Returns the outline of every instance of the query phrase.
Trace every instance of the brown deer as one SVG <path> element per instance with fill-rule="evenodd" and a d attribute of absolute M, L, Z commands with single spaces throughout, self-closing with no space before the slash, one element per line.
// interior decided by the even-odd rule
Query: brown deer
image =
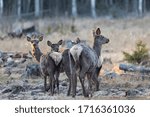
<path fill-rule="evenodd" d="M 48 53 L 44 55 L 45 54 L 42 54 L 40 50 L 38 45 L 40 41 L 44 40 L 43 39 L 43 36 L 39 36 L 39 38 L 35 37 L 37 38 L 34 37 L 34 41 L 30 36 L 27 36 L 27 41 L 31 42 L 32 51 L 32 55 L 35 57 L 38 62 L 40 62 L 40 66 L 41 72 L 44 77 L 44 87 L 45 91 L 51 90 L 51 93 L 53 96 L 54 92 L 54 88 L 56 83 L 57 85 L 57 89 L 59 92 L 59 81 L 58 81 L 60 65 L 62 58 L 62 57 L 61 53 L 56 52 L 54 52 L 59 50 L 59 45 L 63 44 L 61 39 L 58 43 L 54 44 L 53 44 L 49 41 L 47 41 L 47 45 L 51 47 L 51 52 Z M 49 87 L 47 87 L 47 76 L 49 79 Z"/>
<path fill-rule="evenodd" d="M 84 81 L 86 74 L 88 79 L 89 83 L 90 94 L 92 90 L 92 83 L 91 85 L 92 79 L 96 85 L 96 90 L 99 90 L 99 86 L 98 77 L 99 72 L 102 66 L 102 63 L 100 57 L 101 59 L 101 50 L 102 44 L 108 43 L 109 41 L 109 39 L 105 38 L 105 37 L 101 35 L 100 36 L 101 32 L 99 28 L 96 30 L 96 34 L 95 31 L 93 34 L 94 38 L 94 42 L 93 49 L 88 46 L 89 45 L 82 44 L 80 43 L 74 46 L 70 49 L 70 52 L 75 62 L 76 66 L 80 69 L 79 73 L 79 77 L 82 87 L 83 91 L 83 95 L 86 97 L 90 96 L 86 92 L 84 86 Z M 75 90 L 75 86 L 77 85 L 74 85 L 73 90 Z M 75 83 L 77 81 L 71 81 Z"/>

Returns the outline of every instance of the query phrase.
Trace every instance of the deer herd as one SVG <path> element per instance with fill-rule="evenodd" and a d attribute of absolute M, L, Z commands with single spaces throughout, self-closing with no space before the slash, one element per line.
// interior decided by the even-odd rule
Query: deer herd
<path fill-rule="evenodd" d="M 102 45 L 108 43 L 109 39 L 101 35 L 101 31 L 100 28 L 97 28 L 96 31 L 93 31 L 93 35 L 94 41 L 93 48 L 91 48 L 88 44 L 82 43 L 82 42 L 78 37 L 76 41 L 77 42 L 72 42 L 72 47 L 66 49 L 62 52 L 59 51 L 59 47 L 63 44 L 63 39 L 58 42 L 54 44 L 50 41 L 47 41 L 47 45 L 51 48 L 51 51 L 46 54 L 43 54 L 40 49 L 38 45 L 43 39 L 43 36 L 27 36 L 27 41 L 31 43 L 32 51 L 31 53 L 34 58 L 39 62 L 42 75 L 44 79 L 44 88 L 45 92 L 50 90 L 51 95 L 55 94 L 54 93 L 55 87 L 57 87 L 57 91 L 59 94 L 59 77 L 60 73 L 65 72 L 66 76 L 68 77 L 69 85 L 69 86 L 67 94 L 68 97 L 71 93 L 72 90 L 72 97 L 75 97 L 76 93 L 77 82 L 77 78 L 78 76 L 82 87 L 82 91 L 85 98 L 86 97 L 92 96 L 93 91 L 92 87 L 94 83 L 95 88 L 94 88 L 97 92 L 99 89 L 99 81 L 98 79 L 99 73 L 102 67 L 102 62 L 101 51 Z M 87 79 L 88 81 L 88 89 L 85 89 L 85 85 L 84 81 Z M 48 78 L 48 83 L 47 81 Z"/>

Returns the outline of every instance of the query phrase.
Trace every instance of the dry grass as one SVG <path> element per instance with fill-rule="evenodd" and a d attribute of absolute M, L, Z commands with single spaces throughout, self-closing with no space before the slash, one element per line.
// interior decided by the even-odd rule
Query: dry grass
<path fill-rule="evenodd" d="M 38 20 L 34 22 L 33 23 L 37 25 L 38 26 L 40 31 L 44 34 L 45 39 L 40 45 L 41 51 L 45 52 L 49 51 L 49 47 L 45 46 L 46 44 L 46 40 L 50 40 L 54 42 L 55 42 L 61 39 L 73 39 L 73 40 L 79 37 L 88 41 L 89 44 L 92 45 L 93 39 L 92 34 L 92 30 L 98 28 L 96 27 L 101 27 L 102 34 L 110 39 L 110 43 L 106 45 L 104 45 L 103 50 L 109 50 L 112 52 L 110 53 L 103 53 L 103 56 L 106 57 L 110 58 L 115 62 L 122 60 L 123 54 L 122 56 L 122 51 L 132 51 L 134 48 L 135 42 L 140 39 L 147 43 L 147 46 L 150 47 L 149 39 L 150 33 L 150 22 L 149 24 L 150 17 L 147 16 L 147 17 L 140 19 L 135 18 L 131 19 L 118 19 L 114 20 L 99 18 L 101 19 L 88 19 L 84 18 L 80 19 L 76 19 L 74 24 L 77 31 L 76 33 L 71 33 L 71 32 L 70 28 L 72 23 L 71 19 L 50 19 Z M 22 39 L 14 39 L 10 40 L 0 41 L 0 50 L 5 51 L 18 51 L 27 52 L 31 49 L 30 44 L 26 41 L 26 37 Z M 47 34 L 48 27 L 52 27 L 50 29 L 54 31 L 51 34 Z M 23 22 L 22 24 L 25 28 L 25 25 L 31 24 L 32 22 Z M 55 28 L 55 25 L 58 26 L 57 28 L 62 28 L 54 30 L 53 27 Z M 59 25 L 63 26 L 59 27 Z"/>

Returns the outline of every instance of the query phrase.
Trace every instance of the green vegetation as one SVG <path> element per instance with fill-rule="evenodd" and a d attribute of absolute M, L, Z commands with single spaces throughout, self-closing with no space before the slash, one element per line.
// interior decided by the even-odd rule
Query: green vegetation
<path fill-rule="evenodd" d="M 136 44 L 136 47 L 135 52 L 134 50 L 132 54 L 126 53 L 128 52 L 123 52 L 124 58 L 124 60 L 128 61 L 130 63 L 136 64 L 140 64 L 141 62 L 146 60 L 149 59 L 148 48 L 146 47 L 146 43 L 145 45 L 140 39 Z"/>

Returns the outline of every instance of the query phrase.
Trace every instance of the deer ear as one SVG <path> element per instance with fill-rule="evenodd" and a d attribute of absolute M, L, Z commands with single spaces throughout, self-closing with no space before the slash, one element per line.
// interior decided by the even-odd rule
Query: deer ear
<path fill-rule="evenodd" d="M 47 45 L 51 47 L 52 43 L 49 41 L 47 41 Z"/>
<path fill-rule="evenodd" d="M 42 41 L 43 40 L 43 36 L 40 36 L 39 39 L 39 41 Z"/>
<path fill-rule="evenodd" d="M 61 45 L 63 42 L 63 40 L 61 40 L 56 44 Z"/>
<path fill-rule="evenodd" d="M 31 37 L 27 36 L 27 41 L 31 42 Z"/>
<path fill-rule="evenodd" d="M 100 28 L 97 28 L 96 33 L 96 35 L 100 35 L 101 33 L 101 32 Z"/>
<path fill-rule="evenodd" d="M 78 37 L 76 40 L 76 42 L 77 44 L 81 42 L 80 38 Z"/>

